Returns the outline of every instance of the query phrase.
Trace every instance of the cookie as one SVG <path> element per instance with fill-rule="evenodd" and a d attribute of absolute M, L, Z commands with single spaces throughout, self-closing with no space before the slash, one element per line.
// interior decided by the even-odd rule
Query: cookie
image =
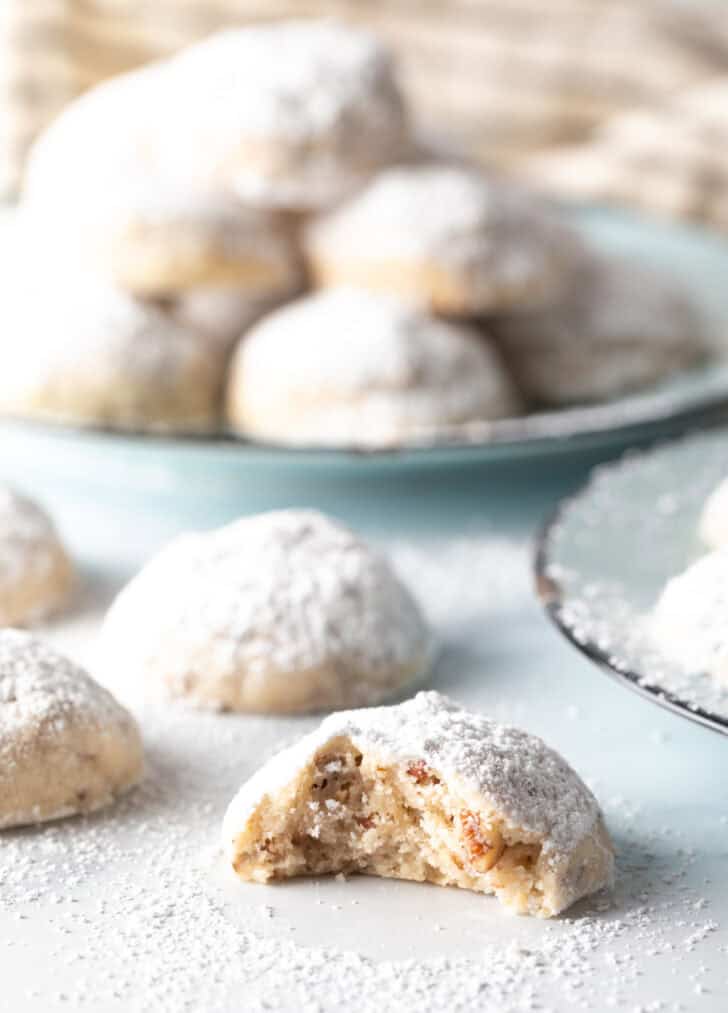
<path fill-rule="evenodd" d="M 215 531 L 179 537 L 144 567 L 115 600 L 102 627 L 101 644 L 103 663 L 113 677 L 157 689 L 201 707 L 254 712 L 300 712 L 374 703 L 395 692 L 427 670 L 431 649 L 430 632 L 417 604 L 383 559 L 346 528 L 313 511 L 284 510 L 252 516 Z"/>
<path fill-rule="evenodd" d="M 167 72 L 177 95 L 177 112 L 164 123 L 164 149 L 169 160 L 184 165 L 194 178 L 230 188 L 246 202 L 298 211 L 329 206 L 359 186 L 373 171 L 401 156 L 407 144 L 407 118 L 388 52 L 369 33 L 328 20 L 296 20 L 227 30 L 188 48 L 170 61 Z"/>
<path fill-rule="evenodd" d="M 155 110 L 162 123 L 168 116 L 169 93 L 162 70 L 156 68 L 130 73 L 96 87 L 68 106 L 34 145 L 29 160 L 23 196 L 25 213 L 55 257 L 65 260 L 72 257 L 113 284 L 142 296 L 166 295 L 201 285 L 234 286 L 263 295 L 286 294 L 300 284 L 301 268 L 290 227 L 277 216 L 245 205 L 226 191 L 191 182 L 181 170 L 163 172 L 159 162 L 159 126 L 150 119 Z"/>
<path fill-rule="evenodd" d="M 505 359 L 521 390 L 537 405 L 557 406 L 603 400 L 639 390 L 697 362 L 706 356 L 708 339 L 697 307 L 678 281 L 625 260 L 589 253 L 582 263 L 567 294 L 552 306 L 535 312 L 505 317 L 492 325 Z"/>
<path fill-rule="evenodd" d="M 75 273 L 67 277 L 59 273 L 36 287 L 36 276 L 22 272 L 16 283 L 10 286 L 0 311 L 2 322 L 0 337 L 4 366 L 0 374 L 0 412 L 14 416 L 119 429 L 206 432 L 219 424 L 221 394 L 228 354 L 221 344 L 189 332 L 158 308 Z"/>
<path fill-rule="evenodd" d="M 649 619 L 648 628 L 652 641 L 663 655 L 687 673 L 711 675 L 717 682 L 728 685 L 728 638 L 726 634 L 728 611 L 728 549 L 720 548 L 700 558 L 680 574 L 668 581 Z"/>
<path fill-rule="evenodd" d="M 230 424 L 244 435 L 267 442 L 296 445 L 383 447 L 433 439 L 474 420 L 496 418 L 517 413 L 521 403 L 494 349 L 473 330 L 461 324 L 439 320 L 415 306 L 387 296 L 346 288 L 323 291 L 281 308 L 254 325 L 242 341 L 234 357 L 228 382 L 227 405 Z"/>
<path fill-rule="evenodd" d="M 74 569 L 50 518 L 37 503 L 6 486 L 0 485 L 0 627 L 28 625 L 58 611 L 68 600 L 74 581 Z"/>
<path fill-rule="evenodd" d="M 549 918 L 612 881 L 614 853 L 596 800 L 567 762 L 535 736 L 462 709 L 438 693 L 424 692 L 397 706 L 340 713 L 327 717 L 318 729 L 268 761 L 243 786 L 226 811 L 223 828 L 223 847 L 239 878 L 259 883 L 302 875 L 359 873 L 460 887 L 496 896 L 509 910 Z"/>
<path fill-rule="evenodd" d="M 143 760 L 141 740 L 134 719 L 112 696 L 79 668 L 40 640 L 18 630 L 0 630 L 0 828 L 44 822 L 76 814 L 91 812 L 107 805 L 136 784 L 141 777 Z"/>
<path fill-rule="evenodd" d="M 436 312 L 456 316 L 473 316 L 507 308 L 539 305 L 560 291 L 574 262 L 579 244 L 571 230 L 554 219 L 536 199 L 466 167 L 441 165 L 414 165 L 384 170 L 349 202 L 311 224 L 305 232 L 305 250 L 313 278 L 321 286 L 349 284 L 413 299 Z"/>

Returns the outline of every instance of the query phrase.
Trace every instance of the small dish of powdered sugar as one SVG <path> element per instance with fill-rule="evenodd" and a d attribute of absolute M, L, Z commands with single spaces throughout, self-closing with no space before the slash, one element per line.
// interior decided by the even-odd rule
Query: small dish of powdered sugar
<path fill-rule="evenodd" d="M 617 463 L 596 469 L 587 485 L 573 497 L 564 501 L 543 531 L 537 552 L 536 569 L 539 593 L 547 612 L 566 637 L 605 671 L 657 703 L 715 730 L 728 734 L 728 550 L 705 544 L 705 506 L 728 473 L 728 448 L 723 431 L 682 439 L 645 453 L 630 453 Z"/>

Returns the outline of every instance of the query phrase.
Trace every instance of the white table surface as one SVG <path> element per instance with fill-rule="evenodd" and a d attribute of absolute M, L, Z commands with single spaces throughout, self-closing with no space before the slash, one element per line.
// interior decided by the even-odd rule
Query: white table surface
<path fill-rule="evenodd" d="M 90 818 L 0 835 L 0 1012 L 57 1010 L 281 1010 L 468 1009 L 490 1011 L 574 1009 L 722 1013 L 728 1005 L 728 741 L 659 709 L 607 680 L 549 626 L 530 588 L 530 538 L 540 518 L 577 475 L 555 469 L 502 482 L 495 476 L 417 479 L 379 490 L 306 493 L 305 502 L 328 506 L 394 551 L 395 560 L 426 601 L 445 645 L 431 684 L 466 704 L 536 731 L 562 752 L 593 787 L 605 808 L 619 851 L 619 882 L 612 900 L 578 906 L 567 918 L 549 923 L 506 915 L 494 900 L 456 890 L 370 879 L 303 881 L 267 887 L 238 884 L 224 867 L 216 845 L 223 808 L 241 780 L 279 744 L 310 728 L 316 719 L 265 720 L 143 707 L 120 689 L 136 710 L 147 741 L 149 767 L 145 785 L 115 810 Z M 46 482 L 32 463 L 10 476 L 44 497 L 56 512 L 86 577 L 77 612 L 48 631 L 57 642 L 84 660 L 93 660 L 93 628 L 110 594 L 153 548 L 190 521 L 183 489 L 146 512 L 129 493 L 117 502 Z M 473 989 L 447 992 L 462 963 Z M 314 972 L 310 949 L 325 948 L 321 969 Z M 289 489 L 271 498 L 271 506 L 296 499 Z M 230 504 L 209 520 L 235 514 L 245 504 Z"/>

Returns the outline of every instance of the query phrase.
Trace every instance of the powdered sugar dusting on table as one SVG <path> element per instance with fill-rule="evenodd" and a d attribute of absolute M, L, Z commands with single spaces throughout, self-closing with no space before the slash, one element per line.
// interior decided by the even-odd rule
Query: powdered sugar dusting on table
<path fill-rule="evenodd" d="M 150 773 L 144 786 L 104 815 L 36 830 L 4 835 L 0 855 L 0 915 L 16 917 L 0 945 L 0 954 L 19 962 L 32 958 L 34 933 L 39 933 L 63 964 L 62 980 L 45 986 L 42 973 L 29 975 L 28 1008 L 153 1009 L 163 1011 L 329 1011 L 349 1010 L 354 994 L 361 1013 L 378 1013 L 382 1010 L 474 1011 L 594 1009 L 589 985 L 598 971 L 606 1005 L 635 1010 L 630 1000 L 647 965 L 659 967 L 666 978 L 654 991 L 656 1010 L 677 1011 L 669 969 L 679 969 L 719 933 L 706 896 L 683 882 L 696 861 L 685 839 L 642 832 L 639 813 L 615 798 L 606 815 L 619 828 L 623 851 L 618 892 L 583 904 L 571 916 L 546 926 L 500 916 L 495 939 L 478 913 L 489 900 L 460 892 L 458 908 L 404 919 L 402 930 L 412 941 L 412 957 L 371 956 L 333 942 L 345 924 L 371 905 L 383 920 L 395 918 L 408 893 L 394 902 L 392 884 L 370 880 L 302 882 L 302 908 L 287 887 L 247 889 L 227 881 L 219 872 L 223 858 L 210 846 L 218 826 L 220 803 L 240 774 L 241 721 L 223 724 L 210 715 L 146 713 Z M 324 945 L 309 941 L 311 917 L 319 911 L 330 927 Z M 267 735 L 258 718 L 246 723 L 251 753 Z M 711 988 L 719 968 L 704 963 L 695 980 Z M 451 935 L 465 939 L 462 955 L 454 955 Z M 411 890 L 441 892 L 417 883 Z"/>
<path fill-rule="evenodd" d="M 702 1008 L 702 993 L 715 999 L 724 985 L 724 929 L 717 923 L 712 896 L 725 877 L 717 858 L 709 872 L 691 847 L 704 826 L 687 833 L 668 826 L 668 820 L 596 785 L 620 853 L 616 893 L 579 904 L 567 917 L 548 923 L 505 917 L 494 901 L 462 891 L 368 879 L 299 881 L 270 888 L 240 884 L 227 874 L 217 844 L 223 809 L 239 786 L 265 759 L 318 723 L 315 719 L 271 719 L 191 713 L 183 708 L 147 706 L 140 714 L 148 757 L 148 775 L 141 788 L 104 813 L 40 828 L 2 834 L 0 845 L 0 961 L 14 970 L 13 1010 L 91 1009 L 96 1013 L 125 1010 L 301 1013 L 338 1013 L 356 1006 L 359 1011 L 517 1013 L 620 1009 L 634 1013 L 675 1013 Z M 480 653 L 476 667 L 485 688 L 494 629 L 508 619 L 512 631 L 523 631 L 526 650 L 540 652 L 548 635 L 538 620 L 538 638 L 521 615 L 529 584 L 528 552 L 522 542 L 475 534 L 448 543 L 401 540 L 391 547 L 398 567 L 416 588 L 444 641 L 454 636 Z M 92 609 L 51 630 L 53 639 L 72 654 L 91 660 L 99 613 Z M 506 717 L 516 698 L 491 691 L 488 708 Z M 716 811 L 709 826 L 724 834 L 728 812 Z M 464 680 L 461 654 L 455 696 L 474 691 Z M 656 763 L 664 748 L 646 739 L 649 761 Z"/>

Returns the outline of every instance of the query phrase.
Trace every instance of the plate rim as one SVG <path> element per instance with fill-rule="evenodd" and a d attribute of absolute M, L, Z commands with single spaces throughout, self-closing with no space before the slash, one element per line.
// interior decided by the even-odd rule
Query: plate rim
<path fill-rule="evenodd" d="M 524 458 L 590 450 L 633 440 L 641 442 L 674 436 L 687 431 L 695 424 L 711 428 L 728 421 L 728 359 L 704 370 L 721 369 L 726 373 L 722 389 L 695 394 L 669 413 L 647 412 L 643 418 L 630 418 L 611 426 L 606 422 L 579 430 L 552 432 L 524 437 L 510 436 L 491 439 L 442 439 L 427 443 L 416 443 L 379 447 L 356 446 L 287 445 L 243 438 L 224 432 L 183 432 L 115 428 L 101 424 L 8 415 L 0 417 L 0 428 L 41 438 L 94 441 L 139 452 L 162 448 L 176 452 L 194 451 L 204 454 L 222 454 L 243 462 L 253 458 L 289 465 L 299 465 L 314 462 L 330 465 L 407 463 L 418 464 L 459 462 L 473 458 L 514 461 Z M 605 410 L 635 398 L 655 396 L 658 391 L 653 390 L 600 404 L 539 414 L 564 415 L 571 411 Z"/>
<path fill-rule="evenodd" d="M 586 479 L 580 483 L 574 491 L 561 498 L 539 527 L 536 535 L 532 561 L 532 571 L 536 596 L 551 623 L 572 647 L 620 685 L 674 714 L 721 735 L 728 736 L 728 717 L 722 717 L 697 706 L 692 706 L 668 689 L 645 682 L 638 673 L 629 668 L 619 668 L 612 663 L 608 653 L 592 640 L 579 640 L 563 616 L 565 597 L 562 587 L 556 579 L 546 572 L 550 562 L 549 548 L 552 535 L 566 513 L 590 488 L 595 470 L 602 473 L 618 466 L 620 459 L 609 464 L 602 464 L 596 469 L 591 469 Z M 660 441 L 645 452 L 650 453 L 678 444 L 681 440 Z"/>

